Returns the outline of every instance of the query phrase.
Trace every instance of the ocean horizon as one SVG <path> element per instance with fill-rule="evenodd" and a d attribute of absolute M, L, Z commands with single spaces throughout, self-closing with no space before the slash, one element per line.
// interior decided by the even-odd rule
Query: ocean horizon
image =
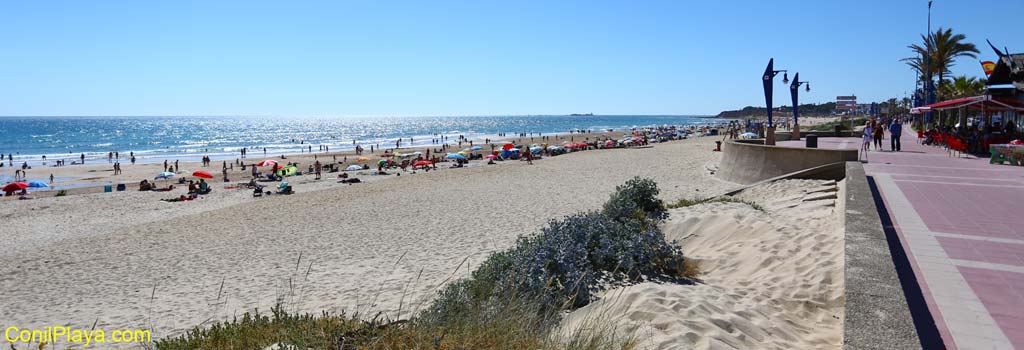
<path fill-rule="evenodd" d="M 367 148 L 371 145 L 389 148 L 401 137 L 403 147 L 429 146 L 435 138 L 446 136 L 451 140 L 461 135 L 471 139 L 498 138 L 499 134 L 533 133 L 562 134 L 577 130 L 616 130 L 669 125 L 679 126 L 707 124 L 711 116 L 689 115 L 534 115 L 509 116 L 397 116 L 385 117 L 363 116 L 326 117 L 199 116 L 2 116 L 0 120 L 0 154 L 13 156 L 15 163 L 41 164 L 44 154 L 49 162 L 60 159 L 76 161 L 83 153 L 87 160 L 106 159 L 109 152 L 119 152 L 121 162 L 129 162 L 129 154 L 134 154 L 138 162 L 187 161 L 209 156 L 214 159 L 238 158 L 241 148 L 248 148 L 251 155 L 271 155 L 299 153 L 311 146 L 319 152 L 321 146 L 329 147 L 332 152 L 352 150 L 357 144 Z"/>

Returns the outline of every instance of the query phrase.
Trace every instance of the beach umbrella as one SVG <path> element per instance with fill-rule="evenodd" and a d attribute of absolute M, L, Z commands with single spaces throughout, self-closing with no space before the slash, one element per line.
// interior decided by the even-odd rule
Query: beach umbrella
<path fill-rule="evenodd" d="M 28 183 L 28 187 L 35 188 L 48 188 L 49 186 L 46 182 L 37 180 L 33 180 L 35 181 L 31 181 Z"/>
<path fill-rule="evenodd" d="M 535 147 L 530 147 L 530 151 L 533 153 L 540 153 L 542 150 L 542 148 L 538 146 L 533 146 Z"/>
<path fill-rule="evenodd" d="M 745 138 L 755 138 L 759 137 L 759 135 L 755 133 L 751 132 L 747 132 L 740 135 L 740 137 Z"/>
<path fill-rule="evenodd" d="M 497 156 L 493 154 L 489 154 L 484 157 L 488 159 L 493 159 L 497 158 Z"/>
<path fill-rule="evenodd" d="M 345 169 L 347 170 L 345 171 L 353 171 L 360 170 L 364 169 L 360 166 L 356 165 L 351 165 Z"/>
<path fill-rule="evenodd" d="M 383 165 L 387 163 L 387 160 L 384 160 L 382 159 L 378 161 L 379 166 L 380 165 Z"/>
<path fill-rule="evenodd" d="M 515 147 L 516 146 L 511 143 L 507 143 L 501 148 L 504 150 L 509 150 L 515 148 Z"/>
<path fill-rule="evenodd" d="M 165 180 L 170 178 L 176 176 L 176 174 L 172 172 L 162 172 L 158 174 L 154 179 L 165 179 Z"/>
<path fill-rule="evenodd" d="M 365 162 L 369 161 L 369 158 L 367 157 L 358 157 L 357 160 L 357 162 Z"/>
<path fill-rule="evenodd" d="M 552 145 L 553 146 L 548 146 L 547 149 L 553 151 L 562 149 L 561 147 Z"/>
<path fill-rule="evenodd" d="M 465 160 L 466 158 L 466 157 L 460 154 L 454 153 L 448 153 L 445 158 L 452 159 Z"/>
<path fill-rule="evenodd" d="M 192 173 L 192 176 L 202 178 L 209 179 L 213 179 L 213 175 L 206 171 L 202 170 L 199 170 Z"/>
<path fill-rule="evenodd" d="M 264 160 L 256 164 L 260 167 L 267 166 L 271 166 L 279 164 L 276 161 L 267 159 L 269 160 Z"/>
<path fill-rule="evenodd" d="M 1 189 L 5 192 L 13 192 L 23 190 L 29 187 L 29 184 L 24 182 L 14 182 L 6 185 Z"/>
<path fill-rule="evenodd" d="M 432 164 L 432 162 L 425 160 L 421 160 L 423 161 L 418 161 L 413 164 L 414 167 L 421 167 L 431 166 Z"/>
<path fill-rule="evenodd" d="M 423 152 L 419 151 L 416 151 L 411 154 L 413 155 L 418 155 L 416 156 L 423 155 Z"/>
<path fill-rule="evenodd" d="M 473 146 L 470 148 L 474 151 L 477 151 L 482 150 L 482 147 L 480 146 Z"/>

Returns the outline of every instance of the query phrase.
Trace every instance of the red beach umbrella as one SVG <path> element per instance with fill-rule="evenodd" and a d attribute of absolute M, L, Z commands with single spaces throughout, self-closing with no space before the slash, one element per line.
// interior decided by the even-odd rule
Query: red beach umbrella
<path fill-rule="evenodd" d="M 267 159 L 269 160 L 264 160 L 258 163 L 257 166 L 263 167 L 264 166 L 270 166 L 279 164 L 276 161 Z"/>
<path fill-rule="evenodd" d="M 23 190 L 29 187 L 29 184 L 25 182 L 14 182 L 6 185 L 1 189 L 5 192 L 13 192 Z"/>
<path fill-rule="evenodd" d="M 431 161 L 425 160 L 421 160 L 423 161 L 418 161 L 414 163 L 414 166 L 429 166 L 433 164 Z"/>
<path fill-rule="evenodd" d="M 196 177 L 208 179 L 212 179 L 213 175 L 206 171 L 200 170 L 196 171 L 191 174 Z"/>
<path fill-rule="evenodd" d="M 508 143 L 504 145 L 502 149 L 505 150 L 509 150 L 515 147 L 512 143 Z"/>

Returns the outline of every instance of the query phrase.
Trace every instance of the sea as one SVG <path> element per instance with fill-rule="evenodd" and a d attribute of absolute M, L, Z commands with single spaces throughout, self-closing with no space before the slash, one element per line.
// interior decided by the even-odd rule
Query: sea
<path fill-rule="evenodd" d="M 332 118 L 256 117 L 0 117 L 0 154 L 13 155 L 15 166 L 26 162 L 32 165 L 42 164 L 44 154 L 49 163 L 62 158 L 69 164 L 84 154 L 87 161 L 99 159 L 106 161 L 109 152 L 118 152 L 120 162 L 128 162 L 130 154 L 134 154 L 138 162 L 195 161 L 206 155 L 215 160 L 239 158 L 241 148 L 247 148 L 248 158 L 261 157 L 265 148 L 268 155 L 299 153 L 311 146 L 315 152 L 325 145 L 331 152 L 353 150 L 357 144 L 368 149 L 370 145 L 391 148 L 400 137 L 403 147 L 429 145 L 441 136 L 448 136 L 450 142 L 460 135 L 473 139 L 484 138 L 498 139 L 498 133 L 507 133 L 509 138 L 518 133 L 562 134 L 577 130 L 611 130 L 619 131 L 642 127 L 704 125 L 721 121 L 702 116 L 624 115 L 596 115 L 592 116 L 480 116 L 436 117 L 340 117 Z"/>

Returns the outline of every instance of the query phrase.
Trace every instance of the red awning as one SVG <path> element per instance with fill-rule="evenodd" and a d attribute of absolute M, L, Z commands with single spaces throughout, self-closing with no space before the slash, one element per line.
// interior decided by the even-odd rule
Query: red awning
<path fill-rule="evenodd" d="M 1013 100 L 1001 99 L 987 95 L 977 96 L 944 101 L 925 106 L 926 110 L 940 111 L 950 109 L 969 108 L 977 110 L 982 110 L 995 112 L 1004 111 L 1024 111 L 1024 102 Z"/>

